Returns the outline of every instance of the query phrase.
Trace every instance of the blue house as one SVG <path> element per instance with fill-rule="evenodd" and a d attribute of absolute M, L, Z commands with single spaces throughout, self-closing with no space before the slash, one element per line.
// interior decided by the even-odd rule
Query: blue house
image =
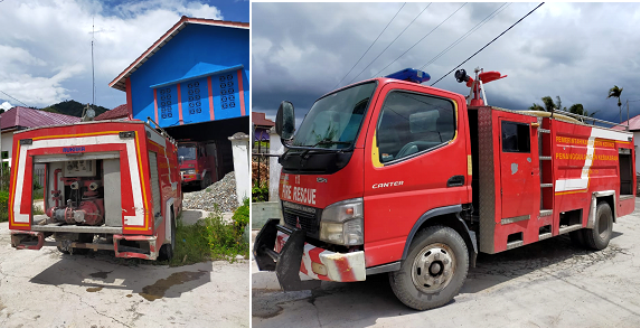
<path fill-rule="evenodd" d="M 109 84 L 113 88 L 126 92 L 127 108 L 133 118 L 145 121 L 150 117 L 176 139 L 187 139 L 193 141 L 216 142 L 218 170 L 219 177 L 234 169 L 230 143 L 228 137 L 237 132 L 249 133 L 250 97 L 249 91 L 250 61 L 250 52 L 249 23 L 193 18 L 183 16 L 179 21 Z"/>
<path fill-rule="evenodd" d="M 237 118 L 249 115 L 249 41 L 249 24 L 216 20 L 183 17 L 177 23 L 109 84 L 112 87 L 126 92 L 128 105 L 134 118 L 144 120 L 150 117 L 164 128 L 196 123 Z"/>

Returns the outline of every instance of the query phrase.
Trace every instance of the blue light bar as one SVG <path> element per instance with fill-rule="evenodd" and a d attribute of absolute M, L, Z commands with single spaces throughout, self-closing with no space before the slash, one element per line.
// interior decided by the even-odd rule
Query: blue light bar
<path fill-rule="evenodd" d="M 430 80 L 430 75 L 426 72 L 410 68 L 409 68 L 396 72 L 386 76 L 387 78 L 391 78 L 408 81 L 416 83 L 422 83 Z"/>

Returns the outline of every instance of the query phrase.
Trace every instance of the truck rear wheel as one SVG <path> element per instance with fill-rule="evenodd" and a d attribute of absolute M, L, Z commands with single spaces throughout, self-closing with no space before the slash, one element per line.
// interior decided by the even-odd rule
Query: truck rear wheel
<path fill-rule="evenodd" d="M 593 229 L 583 229 L 585 243 L 587 247 L 597 250 L 601 250 L 607 247 L 612 236 L 613 218 L 611 209 L 608 203 L 604 202 L 599 202 L 596 209 L 595 220 Z"/>
<path fill-rule="evenodd" d="M 467 276 L 469 265 L 469 254 L 463 238 L 452 228 L 441 226 L 432 226 L 421 231 L 415 236 L 406 259 L 402 263 L 400 270 L 389 274 L 390 285 L 397 298 L 407 306 L 417 310 L 426 310 L 441 306 L 449 302 L 457 295 Z"/>
<path fill-rule="evenodd" d="M 170 261 L 173 257 L 175 251 L 176 239 L 176 224 L 173 212 L 171 214 L 171 220 L 170 227 L 171 231 L 169 232 L 171 237 L 171 242 L 167 244 L 163 244 L 160 249 L 159 254 L 159 260 L 165 260 Z"/>

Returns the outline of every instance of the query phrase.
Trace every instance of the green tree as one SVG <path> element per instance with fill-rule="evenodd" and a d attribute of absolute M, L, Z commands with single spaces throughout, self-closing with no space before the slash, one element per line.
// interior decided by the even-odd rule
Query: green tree
<path fill-rule="evenodd" d="M 609 88 L 609 92 L 607 98 L 616 98 L 618 101 L 617 106 L 618 104 L 620 117 L 620 122 L 622 122 L 621 115 L 621 106 L 622 104 L 620 99 L 623 88 L 621 88 L 616 85 L 614 85 L 614 87 L 610 89 Z"/>
<path fill-rule="evenodd" d="M 553 100 L 550 96 L 546 96 L 541 98 L 543 105 L 540 105 L 535 103 L 531 106 L 528 108 L 531 110 L 540 110 L 550 112 L 561 109 L 561 100 L 559 96 L 556 97 L 557 101 L 555 103 Z"/>

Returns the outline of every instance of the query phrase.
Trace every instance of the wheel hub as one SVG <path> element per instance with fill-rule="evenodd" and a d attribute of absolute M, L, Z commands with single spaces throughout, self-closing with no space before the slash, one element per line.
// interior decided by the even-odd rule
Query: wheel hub
<path fill-rule="evenodd" d="M 439 291 L 443 289 L 448 285 L 452 278 L 455 270 L 455 257 L 450 247 L 439 243 L 428 245 L 421 250 L 416 257 L 413 264 L 412 276 L 414 285 L 421 291 L 431 293 Z"/>

